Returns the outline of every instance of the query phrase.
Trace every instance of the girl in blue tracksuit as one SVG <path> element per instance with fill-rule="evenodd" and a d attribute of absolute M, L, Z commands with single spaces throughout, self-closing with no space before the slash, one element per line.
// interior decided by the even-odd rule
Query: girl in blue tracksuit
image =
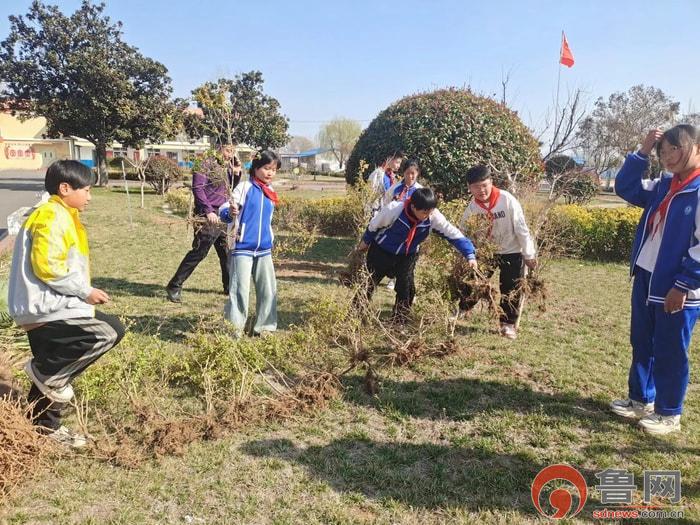
<path fill-rule="evenodd" d="M 659 129 L 650 131 L 639 150 L 628 156 L 615 181 L 616 193 L 631 204 L 645 208 L 633 244 L 630 274 L 634 276 L 631 311 L 631 328 L 632 362 L 629 373 L 627 399 L 612 401 L 611 408 L 615 413 L 628 418 L 640 418 L 639 425 L 650 434 L 665 434 L 680 430 L 680 417 L 689 379 L 688 350 L 693 329 L 700 311 L 700 168 L 699 132 L 693 126 L 679 125 L 663 133 Z M 654 146 L 667 173 L 656 179 L 642 178 L 649 166 L 649 156 Z"/>
<path fill-rule="evenodd" d="M 233 324 L 238 335 L 242 334 L 247 318 L 251 275 L 256 289 L 256 317 L 253 329 L 254 335 L 275 331 L 277 326 L 276 295 L 276 278 L 271 254 L 274 238 L 271 225 L 274 209 L 278 201 L 277 195 L 271 187 L 271 183 L 280 165 L 280 160 L 274 152 L 266 150 L 256 154 L 252 162 L 249 181 L 239 183 L 234 190 L 230 201 L 219 207 L 219 216 L 224 222 L 233 223 L 232 231 L 233 245 L 230 252 L 229 263 L 230 282 L 229 295 L 224 311 L 225 318 Z"/>
<path fill-rule="evenodd" d="M 425 241 L 429 233 L 433 231 L 450 242 L 469 262 L 470 266 L 476 268 L 476 257 L 473 243 L 467 238 L 436 209 L 437 200 L 431 188 L 421 188 L 414 191 L 410 198 L 402 202 L 395 201 L 384 207 L 369 223 L 358 249 L 367 251 L 366 263 L 370 276 L 367 286 L 367 300 L 371 299 L 374 289 L 384 276 L 396 277 L 395 291 L 396 297 L 393 317 L 400 322 L 405 320 L 415 297 L 414 272 L 420 244 Z"/>
<path fill-rule="evenodd" d="M 394 183 L 386 192 L 384 196 L 384 205 L 388 205 L 391 201 L 398 201 L 402 202 L 409 198 L 415 190 L 423 187 L 417 180 L 421 172 L 421 168 L 419 162 L 414 159 L 409 159 L 403 163 L 400 170 L 402 177 L 402 181 Z"/>

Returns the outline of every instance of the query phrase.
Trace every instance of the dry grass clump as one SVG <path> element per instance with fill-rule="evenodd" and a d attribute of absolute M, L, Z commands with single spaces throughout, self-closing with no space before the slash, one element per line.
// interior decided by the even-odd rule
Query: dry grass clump
<path fill-rule="evenodd" d="M 339 272 L 339 279 L 342 284 L 347 287 L 352 287 L 361 281 L 363 268 L 365 268 L 366 252 L 355 248 L 347 255 L 347 268 Z"/>
<path fill-rule="evenodd" d="M 328 406 L 328 402 L 338 397 L 343 390 L 338 375 L 328 371 L 314 371 L 301 376 L 295 384 L 272 400 L 269 406 L 269 415 L 274 418 L 283 417 L 291 417 L 297 414 L 321 410 Z"/>
<path fill-rule="evenodd" d="M 29 477 L 36 474 L 48 465 L 48 458 L 52 452 L 56 450 L 55 443 L 45 436 L 38 433 L 26 415 L 26 410 L 18 400 L 12 401 L 6 398 L 0 398 L 0 462 L 0 502 L 9 495 L 18 485 Z"/>

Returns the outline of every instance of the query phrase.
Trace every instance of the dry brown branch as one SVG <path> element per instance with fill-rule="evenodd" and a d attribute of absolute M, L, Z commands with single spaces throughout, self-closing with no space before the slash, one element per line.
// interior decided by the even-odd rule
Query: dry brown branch
<path fill-rule="evenodd" d="M 51 454 L 58 451 L 55 443 L 45 436 L 38 433 L 26 415 L 26 409 L 17 401 L 11 401 L 0 397 L 0 463 L 0 502 L 5 498 L 21 483 L 40 472 L 48 466 L 48 459 Z"/>

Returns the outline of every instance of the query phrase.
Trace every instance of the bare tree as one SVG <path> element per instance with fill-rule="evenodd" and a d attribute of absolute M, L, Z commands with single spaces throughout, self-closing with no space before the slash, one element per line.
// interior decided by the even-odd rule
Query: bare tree
<path fill-rule="evenodd" d="M 593 112 L 582 121 L 576 138 L 589 163 L 599 174 L 618 165 L 624 154 L 635 149 L 648 130 L 657 127 L 668 127 L 676 122 L 680 109 L 680 104 L 674 101 L 660 89 L 649 86 L 637 85 L 624 92 L 615 92 L 606 100 L 601 97 L 595 103 Z"/>
<path fill-rule="evenodd" d="M 145 208 L 144 199 L 144 190 L 146 182 L 146 171 L 150 162 L 153 157 L 146 154 L 144 159 L 139 158 L 138 160 L 125 157 L 121 157 L 122 167 L 126 186 L 125 163 L 131 166 L 136 172 L 140 185 L 141 208 Z"/>
<path fill-rule="evenodd" d="M 693 113 L 688 113 L 682 116 L 679 123 L 690 124 L 696 127 L 700 127 L 700 113 L 692 112 Z"/>
<path fill-rule="evenodd" d="M 507 90 L 509 84 L 512 71 L 510 68 L 507 72 L 502 68 L 501 81 L 502 90 L 501 97 L 501 102 L 504 106 L 507 105 L 507 100 L 506 96 Z"/>
<path fill-rule="evenodd" d="M 545 162 L 552 158 L 574 150 L 577 146 L 577 140 L 576 132 L 586 116 L 586 98 L 582 89 L 578 88 L 569 93 L 566 100 L 560 108 L 556 108 L 545 117 L 545 124 L 537 136 L 540 141 L 551 129 L 551 136 L 547 141 L 544 149 L 543 160 Z M 552 113 L 554 117 L 554 122 L 550 121 Z"/>
<path fill-rule="evenodd" d="M 323 126 L 319 134 L 319 142 L 322 147 L 330 149 L 339 163 L 341 170 L 343 167 L 346 159 L 350 154 L 361 132 L 361 125 L 356 121 L 351 119 L 339 117 L 341 118 L 335 118 Z"/>
<path fill-rule="evenodd" d="M 292 136 L 287 144 L 284 149 L 292 153 L 296 153 L 304 151 L 313 149 L 315 146 L 314 142 L 306 137 L 302 136 Z"/>

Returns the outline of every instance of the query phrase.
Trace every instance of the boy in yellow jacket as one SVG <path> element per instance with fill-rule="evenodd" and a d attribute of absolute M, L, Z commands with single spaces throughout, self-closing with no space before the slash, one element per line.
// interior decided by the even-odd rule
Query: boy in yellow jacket
<path fill-rule="evenodd" d="M 33 384 L 28 395 L 31 419 L 42 431 L 63 444 L 77 448 L 85 445 L 85 438 L 61 426 L 61 412 L 74 396 L 71 381 L 124 337 L 124 328 L 116 317 L 95 311 L 94 305 L 108 303 L 109 297 L 105 292 L 90 285 L 88 236 L 79 218 L 79 212 L 84 210 L 91 199 L 92 174 L 87 167 L 74 160 L 56 161 L 47 169 L 44 188 L 51 194 L 49 201 L 37 208 L 25 221 L 15 241 L 9 284 L 8 299 L 10 314 L 18 325 L 26 330 L 33 357 L 24 367 Z"/>

